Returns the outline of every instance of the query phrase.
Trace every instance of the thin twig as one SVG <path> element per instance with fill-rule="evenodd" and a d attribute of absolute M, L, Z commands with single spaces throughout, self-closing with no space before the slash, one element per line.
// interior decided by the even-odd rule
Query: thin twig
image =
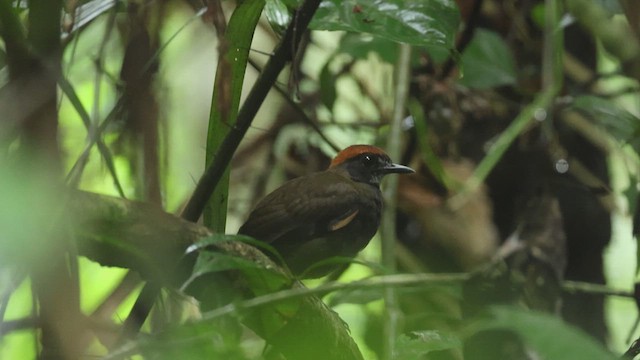
<path fill-rule="evenodd" d="M 351 282 L 330 282 L 314 288 L 300 287 L 288 289 L 260 296 L 237 303 L 229 304 L 202 314 L 202 321 L 209 321 L 244 310 L 276 303 L 281 301 L 309 296 L 322 296 L 333 292 L 355 290 L 367 288 L 403 287 L 410 286 L 424 286 L 429 285 L 436 286 L 461 284 L 473 278 L 473 273 L 424 273 L 420 274 L 398 274 L 378 276 Z M 605 285 L 574 281 L 564 281 L 562 287 L 565 293 L 580 293 L 594 295 L 618 296 L 628 298 L 633 298 L 633 294 L 628 291 L 612 289 Z"/>
<path fill-rule="evenodd" d="M 496 139 L 485 156 L 475 169 L 473 174 L 465 184 L 462 190 L 448 200 L 450 206 L 454 209 L 458 208 L 464 204 L 468 198 L 469 194 L 477 190 L 496 165 L 503 155 L 518 136 L 528 129 L 535 120 L 534 115 L 540 111 L 546 111 L 554 102 L 556 96 L 560 88 L 555 86 L 546 89 L 541 93 L 528 105 L 519 114 L 503 132 Z"/>
<path fill-rule="evenodd" d="M 565 280 L 562 285 L 563 292 L 572 294 L 579 293 L 594 295 L 601 295 L 622 297 L 629 298 L 633 298 L 633 292 L 626 290 L 612 289 L 606 285 L 591 283 L 575 281 L 571 281 Z"/>
<path fill-rule="evenodd" d="M 286 300 L 308 296 L 319 296 L 338 291 L 353 290 L 365 288 L 376 288 L 410 286 L 430 284 L 431 285 L 437 285 L 461 283 L 470 279 L 472 275 L 465 273 L 452 273 L 450 274 L 399 274 L 379 276 L 366 279 L 347 283 L 341 282 L 330 282 L 314 288 L 300 287 L 284 290 L 260 296 L 237 303 L 229 304 L 209 312 L 204 313 L 202 317 L 202 321 L 209 321 L 230 314 L 235 313 L 240 310 L 254 308 Z"/>

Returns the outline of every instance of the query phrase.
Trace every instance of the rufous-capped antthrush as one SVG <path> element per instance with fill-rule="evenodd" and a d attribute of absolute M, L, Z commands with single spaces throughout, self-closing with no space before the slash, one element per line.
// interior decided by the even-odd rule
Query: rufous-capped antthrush
<path fill-rule="evenodd" d="M 287 182 L 260 201 L 250 214 L 247 221 L 242 225 L 238 233 L 250 236 L 270 244 L 279 252 L 290 270 L 296 275 L 300 275 L 308 268 L 318 262 L 336 256 L 353 257 L 366 246 L 378 229 L 382 206 L 382 196 L 380 188 L 380 182 L 384 175 L 394 173 L 413 173 L 414 169 L 393 163 L 385 152 L 379 148 L 367 145 L 353 145 L 338 153 L 327 170 L 300 177 Z M 334 271 L 336 266 L 321 266 L 305 274 L 305 277 L 319 277 Z"/>

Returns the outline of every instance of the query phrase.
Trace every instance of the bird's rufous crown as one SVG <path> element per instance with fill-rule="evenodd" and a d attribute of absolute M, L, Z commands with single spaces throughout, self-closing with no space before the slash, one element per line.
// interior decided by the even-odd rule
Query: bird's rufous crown
<path fill-rule="evenodd" d="M 385 152 L 381 149 L 375 146 L 369 145 L 351 145 L 338 153 L 333 159 L 330 165 L 330 168 L 333 168 L 343 163 L 348 160 L 360 155 L 365 154 L 371 154 L 378 155 L 387 156 Z"/>

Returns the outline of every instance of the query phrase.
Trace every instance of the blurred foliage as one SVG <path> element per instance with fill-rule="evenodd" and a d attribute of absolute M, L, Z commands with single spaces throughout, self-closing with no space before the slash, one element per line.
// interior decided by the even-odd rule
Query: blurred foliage
<path fill-rule="evenodd" d="M 460 83 L 471 88 L 491 88 L 501 86 L 516 84 L 516 74 L 514 60 L 507 45 L 499 35 L 493 32 L 481 29 L 475 32 L 473 40 L 469 44 L 461 59 L 461 64 L 464 70 L 464 75 Z"/>
<path fill-rule="evenodd" d="M 467 295 L 459 282 L 371 277 L 365 284 L 356 281 L 381 273 L 379 243 L 372 243 L 340 278 L 300 283 L 269 259 L 279 257 L 270 246 L 242 236 L 217 233 L 164 212 L 181 212 L 205 167 L 213 162 L 252 87 L 303 2 L 298 0 L 192 1 L 105 0 L 44 2 L 0 0 L 0 287 L 0 358 L 282 359 L 373 359 L 382 357 L 382 288 L 396 286 L 398 323 L 392 359 L 478 359 L 489 358 L 608 359 L 625 350 L 634 338 L 631 283 L 620 285 L 619 278 L 633 276 L 639 256 L 632 251 L 630 217 L 638 228 L 639 129 L 640 9 L 630 0 L 566 1 L 566 9 L 555 1 L 351 0 L 322 2 L 300 44 L 294 48 L 289 70 L 280 75 L 229 166 L 233 171 L 220 184 L 203 223 L 216 231 L 237 228 L 254 202 L 284 180 L 325 168 L 337 148 L 354 143 L 386 144 L 392 115 L 398 43 L 412 44 L 410 98 L 403 127 L 402 161 L 419 172 L 399 184 L 397 223 L 399 271 L 408 274 L 459 272 L 487 275 L 477 286 L 482 299 Z M 164 289 L 138 336 L 125 336 L 124 325 L 143 282 L 158 281 Z M 526 297 L 550 284 L 568 279 L 592 284 L 582 293 L 549 300 L 550 308 L 538 309 Z M 624 306 L 603 305 L 605 275 L 610 283 L 626 288 Z M 553 199 L 552 206 L 531 211 L 541 198 Z M 599 259 L 614 252 L 614 272 Z"/>

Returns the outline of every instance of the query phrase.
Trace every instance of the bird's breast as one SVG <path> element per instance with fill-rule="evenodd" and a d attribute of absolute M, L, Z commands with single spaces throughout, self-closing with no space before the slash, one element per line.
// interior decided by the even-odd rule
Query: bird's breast
<path fill-rule="evenodd" d="M 340 246 L 342 249 L 342 256 L 353 256 L 365 247 L 377 231 L 380 223 L 382 204 L 382 197 L 379 189 L 370 185 L 363 184 L 360 190 L 362 193 L 358 207 L 358 213 L 348 225 L 337 231 L 335 235 L 341 242 Z"/>

